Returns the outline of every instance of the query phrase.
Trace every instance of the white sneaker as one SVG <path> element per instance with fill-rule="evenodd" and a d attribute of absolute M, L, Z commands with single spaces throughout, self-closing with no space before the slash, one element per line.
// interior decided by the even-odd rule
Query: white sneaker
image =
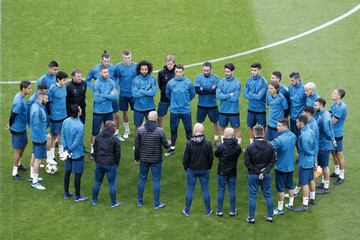
<path fill-rule="evenodd" d="M 129 132 L 125 132 L 123 136 L 124 140 L 125 139 L 129 138 L 130 133 Z"/>
<path fill-rule="evenodd" d="M 46 166 L 44 164 L 40 164 L 40 168 L 44 168 Z"/>
<path fill-rule="evenodd" d="M 53 159 L 47 159 L 47 163 L 50 164 L 55 165 L 59 164 Z"/>
<path fill-rule="evenodd" d="M 38 182 L 34 183 L 32 183 L 31 186 L 36 189 L 39 190 L 45 190 L 45 187 L 43 186 Z"/>
<path fill-rule="evenodd" d="M 126 140 L 120 136 L 122 135 L 117 134 L 119 135 L 115 135 L 119 140 L 120 141 L 122 142 Z"/>

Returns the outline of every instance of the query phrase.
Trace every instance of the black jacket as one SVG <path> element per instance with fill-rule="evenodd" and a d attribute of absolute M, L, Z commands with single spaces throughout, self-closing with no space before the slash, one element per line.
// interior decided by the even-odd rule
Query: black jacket
<path fill-rule="evenodd" d="M 164 67 L 158 74 L 158 85 L 161 93 L 160 102 L 170 103 L 170 101 L 166 96 L 166 86 L 169 80 L 170 80 L 175 77 L 175 66 L 170 72 L 167 67 L 168 66 L 164 66 Z"/>
<path fill-rule="evenodd" d="M 69 112 L 69 108 L 71 104 L 78 104 L 82 110 L 84 112 L 85 112 L 86 102 L 86 93 L 87 85 L 85 81 L 83 81 L 80 83 L 76 83 L 73 81 L 69 82 L 68 82 L 66 86 L 67 93 L 66 100 L 67 109 Z"/>
<path fill-rule="evenodd" d="M 244 157 L 245 166 L 248 168 L 248 173 L 251 174 L 260 174 L 262 169 L 265 168 L 263 172 L 264 174 L 269 173 L 269 172 L 275 163 L 276 159 L 275 151 L 271 143 L 269 143 L 262 139 L 257 139 L 255 138 L 253 143 L 247 146 Z"/>
<path fill-rule="evenodd" d="M 187 143 L 185 149 L 183 160 L 183 165 L 185 172 L 189 167 L 189 169 L 194 170 L 207 170 L 212 168 L 213 160 L 213 156 L 212 143 L 205 139 L 206 138 L 202 135 L 198 136 L 195 136 L 190 139 Z"/>
<path fill-rule="evenodd" d="M 219 163 L 218 167 L 217 174 L 221 176 L 226 176 L 230 177 L 232 176 L 236 176 L 237 172 L 237 161 L 242 151 L 241 147 L 238 143 L 237 139 L 231 138 L 233 139 L 224 139 L 224 142 L 218 146 L 214 153 L 216 157 L 220 158 L 219 159 Z"/>
<path fill-rule="evenodd" d="M 114 131 L 108 128 L 105 128 L 97 137 L 96 135 L 94 146 L 93 145 L 94 150 L 94 154 L 95 162 L 100 165 L 105 165 L 110 166 L 115 165 L 119 165 L 119 163 L 121 155 L 121 150 L 120 143 L 117 137 L 115 136 L 114 135 Z"/>
<path fill-rule="evenodd" d="M 138 128 L 135 137 L 135 143 L 134 156 L 135 160 L 138 160 L 146 162 L 157 162 L 162 160 L 162 147 L 169 148 L 171 144 L 167 141 L 165 133 L 163 129 L 159 127 L 157 123 L 153 121 L 147 121 L 142 127 Z"/>

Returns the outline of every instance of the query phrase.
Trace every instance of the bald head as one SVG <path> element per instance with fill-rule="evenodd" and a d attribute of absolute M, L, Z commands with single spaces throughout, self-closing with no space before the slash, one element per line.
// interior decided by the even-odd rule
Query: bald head
<path fill-rule="evenodd" d="M 234 136 L 234 129 L 229 127 L 225 129 L 224 132 L 224 138 L 229 139 L 233 138 Z"/>
<path fill-rule="evenodd" d="M 104 127 L 107 128 L 115 128 L 115 124 L 114 121 L 109 120 L 105 122 Z"/>
<path fill-rule="evenodd" d="M 158 115 L 156 111 L 153 111 L 149 112 L 148 116 L 148 120 L 151 121 L 157 121 Z"/>

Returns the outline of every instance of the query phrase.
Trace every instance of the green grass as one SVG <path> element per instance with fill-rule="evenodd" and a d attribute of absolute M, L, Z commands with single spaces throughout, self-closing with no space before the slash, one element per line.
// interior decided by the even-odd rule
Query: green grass
<path fill-rule="evenodd" d="M 330 102 L 330 92 L 339 85 L 347 90 L 345 100 L 349 109 L 345 128 L 346 182 L 340 187 L 331 186 L 331 195 L 317 197 L 318 205 L 305 214 L 290 213 L 276 218 L 274 224 L 267 224 L 261 219 L 266 213 L 264 200 L 259 196 L 256 214 L 258 222 L 250 227 L 244 220 L 247 215 L 247 193 L 246 172 L 241 155 L 238 166 L 237 199 L 239 215 L 234 218 L 205 217 L 200 189 L 197 187 L 193 202 L 191 218 L 184 218 L 179 211 L 184 207 L 185 187 L 185 174 L 182 168 L 182 154 L 184 143 L 184 129 L 180 127 L 176 154 L 164 160 L 161 197 L 167 204 L 167 208 L 157 211 L 153 210 L 152 184 L 150 178 L 145 191 L 143 209 L 138 209 L 135 204 L 138 167 L 133 165 L 132 140 L 126 141 L 122 146 L 122 156 L 118 178 L 118 197 L 125 205 L 117 209 L 110 209 L 107 182 L 103 184 L 97 207 L 92 207 L 89 203 L 77 204 L 70 200 L 62 200 L 63 186 L 63 162 L 57 175 L 51 176 L 41 172 L 47 189 L 43 192 L 32 190 L 27 182 L 15 183 L 10 177 L 13 151 L 11 147 L 10 134 L 4 129 L 13 97 L 18 90 L 18 85 L 0 85 L 1 107 L 0 112 L 0 235 L 2 239 L 135 239 L 231 239 L 240 238 L 253 239 L 274 238 L 355 239 L 359 233 L 360 213 L 357 209 L 360 195 L 358 173 L 360 169 L 357 159 L 360 130 L 357 126 L 360 116 L 358 111 L 360 91 L 358 85 L 360 58 L 359 31 L 360 17 L 357 13 L 330 27 L 298 40 L 253 54 L 214 64 L 214 72 L 222 77 L 224 64 L 231 61 L 237 66 L 236 75 L 243 85 L 250 72 L 249 64 L 259 60 L 263 66 L 263 75 L 268 79 L 273 70 L 283 71 L 285 85 L 290 84 L 287 75 L 292 71 L 299 71 L 304 82 L 313 81 L 317 84 L 320 95 Z M 77 66 L 85 73 L 100 60 L 103 49 L 110 50 L 113 64 L 119 62 L 122 50 L 131 48 L 135 60 L 149 59 L 157 69 L 161 68 L 165 56 L 170 53 L 177 56 L 177 62 L 186 64 L 224 56 L 254 48 L 295 35 L 322 24 L 342 14 L 358 4 L 356 0 L 336 1 L 244 1 L 158 1 L 57 1 L 29 0 L 25 1 L 3 0 L 1 4 L 1 60 L 0 81 L 28 79 L 37 79 L 45 72 L 48 62 L 53 59 L 58 60 L 63 70 L 69 72 Z M 86 167 L 82 181 L 82 192 L 90 197 L 94 174 L 94 163 L 86 159 Z M 215 160 L 210 179 L 212 206 L 216 210 L 216 174 L 217 160 Z M 89 144 L 91 128 L 92 98 L 89 91 L 85 143 Z M 248 139 L 245 125 L 246 103 L 241 94 L 241 118 L 244 146 Z M 186 69 L 186 75 L 192 79 L 202 71 L 200 67 Z M 24 161 L 27 166 L 32 148 L 30 143 L 24 155 Z M 207 135 L 211 138 L 211 125 L 206 121 Z M 197 99 L 192 104 L 194 122 Z M 169 116 L 164 129 L 169 133 Z M 228 211 L 228 195 L 223 206 Z M 301 200 L 296 200 L 294 204 L 299 205 Z"/>

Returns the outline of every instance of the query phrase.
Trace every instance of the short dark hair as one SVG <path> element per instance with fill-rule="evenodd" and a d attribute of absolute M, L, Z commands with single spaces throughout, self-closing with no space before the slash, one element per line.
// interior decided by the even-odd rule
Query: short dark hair
<path fill-rule="evenodd" d="M 308 122 L 308 119 L 306 115 L 302 114 L 298 117 L 297 121 L 298 120 L 300 122 L 304 123 L 305 126 Z"/>
<path fill-rule="evenodd" d="M 184 65 L 182 64 L 178 64 L 174 67 L 177 69 L 180 69 L 184 70 Z"/>
<path fill-rule="evenodd" d="M 99 71 L 100 72 L 104 69 L 108 69 L 108 66 L 102 65 L 101 64 Z"/>
<path fill-rule="evenodd" d="M 50 61 L 50 63 L 48 65 L 49 68 L 58 67 L 59 67 L 58 62 L 54 60 Z"/>
<path fill-rule="evenodd" d="M 56 75 L 56 81 L 58 82 L 60 80 L 65 78 L 65 80 L 68 76 L 68 74 L 62 71 L 59 71 Z"/>
<path fill-rule="evenodd" d="M 326 100 L 322 98 L 318 98 L 314 101 L 317 102 L 319 102 L 324 108 L 326 104 Z"/>
<path fill-rule="evenodd" d="M 107 50 L 104 50 L 104 51 L 101 57 L 102 59 L 105 58 L 110 58 L 110 55 Z"/>
<path fill-rule="evenodd" d="M 260 137 L 264 135 L 264 127 L 260 125 L 258 125 L 258 124 L 254 126 L 254 133 L 255 137 Z"/>
<path fill-rule="evenodd" d="M 300 73 L 298 72 L 294 72 L 290 73 L 289 77 L 291 78 L 298 79 L 300 78 Z"/>
<path fill-rule="evenodd" d="M 269 84 L 270 85 L 272 85 L 277 91 L 278 93 L 280 86 L 280 84 L 278 82 L 274 81 L 270 81 Z"/>
<path fill-rule="evenodd" d="M 251 66 L 251 68 L 256 68 L 261 69 L 262 68 L 261 63 L 256 62 L 258 63 L 253 63 Z"/>
<path fill-rule="evenodd" d="M 124 50 L 122 54 L 126 56 L 130 55 L 132 53 L 128 50 Z"/>
<path fill-rule="evenodd" d="M 70 105 L 68 113 L 69 117 L 78 117 L 79 111 L 80 111 L 79 109 L 79 105 L 75 103 L 76 104 L 72 104 Z"/>
<path fill-rule="evenodd" d="M 314 115 L 314 107 L 310 106 L 305 106 L 303 109 L 303 111 L 312 114 L 310 115 Z"/>
<path fill-rule="evenodd" d="M 278 122 L 284 126 L 289 127 L 289 122 L 287 118 L 281 118 L 277 120 L 279 121 Z"/>
<path fill-rule="evenodd" d="M 31 82 L 27 80 L 23 80 L 22 82 L 21 80 L 20 86 L 20 90 L 24 90 L 22 89 L 29 87 L 27 86 L 31 85 Z"/>
<path fill-rule="evenodd" d="M 38 97 L 39 95 L 43 95 L 47 94 L 47 91 L 48 89 L 45 83 L 43 81 L 42 83 L 38 85 L 37 89 L 37 93 Z"/>
<path fill-rule="evenodd" d="M 74 69 L 71 74 L 72 78 L 73 77 L 78 73 L 82 73 L 83 72 L 79 69 Z"/>
<path fill-rule="evenodd" d="M 344 96 L 345 98 L 345 90 L 341 88 L 337 88 L 336 90 L 337 90 L 339 94 L 341 99 L 343 99 Z"/>
<path fill-rule="evenodd" d="M 224 68 L 226 68 L 232 71 L 236 70 L 235 69 L 235 68 L 234 64 L 230 63 L 228 63 L 224 65 Z"/>
<path fill-rule="evenodd" d="M 204 62 L 203 65 L 203 67 L 210 67 L 210 70 L 212 68 L 212 64 L 209 62 Z"/>
<path fill-rule="evenodd" d="M 136 67 L 136 73 L 139 74 L 140 74 L 141 65 L 142 66 L 147 66 L 148 68 L 148 74 L 151 74 L 153 69 L 153 67 L 151 63 L 145 60 L 143 60 L 139 62 Z"/>
<path fill-rule="evenodd" d="M 280 79 L 281 82 L 282 77 L 282 73 L 279 71 L 275 71 L 271 73 L 273 74 L 271 75 L 273 75 Z"/>

